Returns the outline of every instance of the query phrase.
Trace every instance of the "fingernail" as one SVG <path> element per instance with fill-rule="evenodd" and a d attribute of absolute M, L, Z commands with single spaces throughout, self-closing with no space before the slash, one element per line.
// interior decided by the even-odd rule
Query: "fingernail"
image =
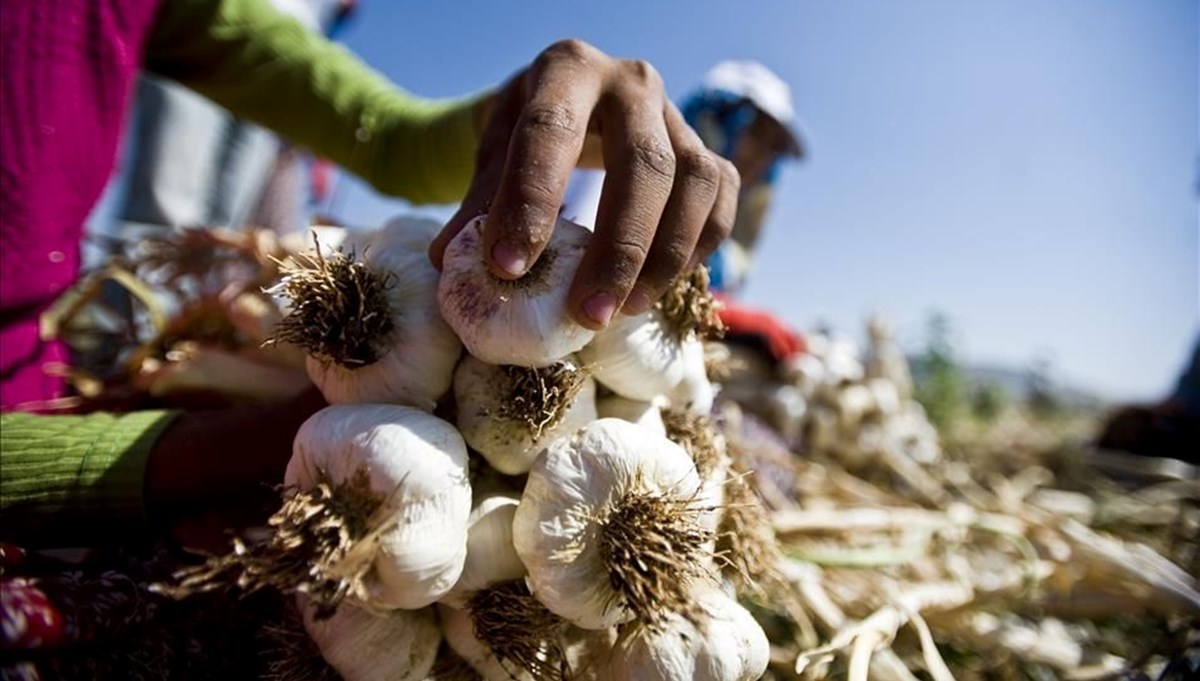
<path fill-rule="evenodd" d="M 583 302 L 582 307 L 585 314 L 591 319 L 602 326 L 607 325 L 615 312 L 616 308 L 616 299 L 611 293 L 605 292 L 598 292 L 589 297 Z"/>
<path fill-rule="evenodd" d="M 493 246 L 491 255 L 494 263 L 507 273 L 515 277 L 521 276 L 526 273 L 527 265 L 527 261 L 525 255 L 510 245 L 502 241 L 497 243 Z"/>
<path fill-rule="evenodd" d="M 650 308 L 651 302 L 647 294 L 640 289 L 635 289 L 627 298 L 623 306 L 622 311 L 628 315 L 635 315 L 643 313 Z"/>

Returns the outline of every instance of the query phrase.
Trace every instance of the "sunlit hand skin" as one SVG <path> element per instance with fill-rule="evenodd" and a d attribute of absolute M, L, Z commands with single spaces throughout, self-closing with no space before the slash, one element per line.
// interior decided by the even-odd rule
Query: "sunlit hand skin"
<path fill-rule="evenodd" d="M 591 329 L 603 328 L 618 310 L 634 315 L 650 308 L 676 276 L 705 259 L 729 234 L 735 217 L 740 177 L 732 164 L 708 150 L 667 97 L 659 74 L 646 62 L 612 58 L 584 42 L 569 40 L 553 44 L 483 104 L 484 126 L 473 180 L 461 207 L 431 246 L 430 257 L 439 269 L 445 247 L 470 219 L 486 211 L 484 238 L 492 272 L 503 279 L 518 279 L 535 264 L 553 229 L 571 171 L 578 166 L 607 169 L 596 221 L 595 237 L 576 274 L 570 296 L 572 313 L 580 324 Z"/>

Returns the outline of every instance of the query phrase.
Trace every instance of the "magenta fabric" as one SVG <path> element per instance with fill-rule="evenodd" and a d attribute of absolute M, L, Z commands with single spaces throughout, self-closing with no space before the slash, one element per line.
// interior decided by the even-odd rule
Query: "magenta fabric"
<path fill-rule="evenodd" d="M 0 15 L 0 248 L 0 409 L 35 408 L 38 403 L 63 395 L 63 381 L 46 374 L 46 364 L 68 360 L 62 344 L 40 342 L 37 318 L 78 276 L 83 225 L 111 173 L 121 129 L 131 98 L 132 87 L 159 0 L 4 0 Z"/>

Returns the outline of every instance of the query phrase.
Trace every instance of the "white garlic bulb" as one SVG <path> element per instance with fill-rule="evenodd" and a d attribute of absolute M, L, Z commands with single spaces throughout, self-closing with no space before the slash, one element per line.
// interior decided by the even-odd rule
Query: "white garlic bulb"
<path fill-rule="evenodd" d="M 361 599 L 370 607 L 416 609 L 430 604 L 449 591 L 460 576 L 466 552 L 468 518 L 472 504 L 467 472 L 467 449 L 461 437 L 450 424 L 417 409 L 392 405 L 334 405 L 317 412 L 299 428 L 285 476 L 285 484 L 309 490 L 322 481 L 353 486 L 360 479 L 365 483 L 359 492 L 379 507 L 368 518 L 360 518 L 377 537 L 365 557 L 372 565 Z"/>
<path fill-rule="evenodd" d="M 841 427 L 846 431 L 851 431 L 857 428 L 864 418 L 875 406 L 874 396 L 869 388 L 865 385 L 857 383 L 843 387 L 837 396 L 836 406 Z"/>
<path fill-rule="evenodd" d="M 504 474 L 514 475 L 526 473 L 541 450 L 596 419 L 595 381 L 568 361 L 537 369 L 489 365 L 467 354 L 455 371 L 454 390 L 457 406 L 457 425 L 467 443 L 484 457 L 492 467 Z"/>
<path fill-rule="evenodd" d="M 599 382 L 621 396 L 635 400 L 647 401 L 669 392 L 683 380 L 685 367 L 681 343 L 657 307 L 644 313 L 632 316 L 621 315 L 606 328 L 598 332 L 593 340 L 578 353 L 579 358 Z"/>
<path fill-rule="evenodd" d="M 591 237 L 587 229 L 560 218 L 542 254 L 529 271 L 519 279 L 511 281 L 499 279 L 489 272 L 481 229 L 484 217 L 479 216 L 463 228 L 446 248 L 438 294 L 442 315 L 460 338 L 470 354 L 489 364 L 543 367 L 553 363 L 582 348 L 593 338 L 594 332 L 575 322 L 567 309 L 570 284 Z"/>
<path fill-rule="evenodd" d="M 495 494 L 482 498 L 472 511 L 469 520 L 466 561 L 458 581 L 453 588 L 441 601 L 459 609 L 466 607 L 466 602 L 473 593 L 497 582 L 524 578 L 525 568 L 513 546 L 512 533 L 512 523 L 519 499 L 505 494 Z"/>
<path fill-rule="evenodd" d="M 902 406 L 901 397 L 896 385 L 889 380 L 881 378 L 873 378 L 867 380 L 865 384 L 872 394 L 874 409 L 883 416 L 888 417 L 900 414 Z"/>
<path fill-rule="evenodd" d="M 689 585 L 705 578 L 702 555 L 712 536 L 707 527 L 717 505 L 706 497 L 692 460 L 681 447 L 638 426 L 618 419 L 601 419 L 545 450 L 531 469 L 513 526 L 515 548 L 529 571 L 528 582 L 535 596 L 551 611 L 585 629 L 602 629 L 636 618 L 651 622 L 666 611 L 686 604 Z M 673 547 L 669 553 L 660 549 L 664 543 Z"/>
<path fill-rule="evenodd" d="M 447 605 L 440 605 L 438 609 L 443 634 L 451 649 L 467 662 L 484 681 L 534 681 L 535 676 L 515 665 L 502 662 L 488 645 L 476 637 L 473 620 L 467 612 Z"/>
<path fill-rule="evenodd" d="M 424 679 L 434 665 L 441 637 L 441 632 L 432 609 L 390 611 L 385 613 L 375 613 L 349 602 L 341 604 L 329 619 L 317 620 L 304 594 L 297 594 L 297 607 L 301 610 L 305 629 L 316 645 L 324 658 L 345 681 L 418 681 Z"/>
<path fill-rule="evenodd" d="M 428 260 L 428 247 L 441 226 L 424 219 L 400 218 L 367 237 L 356 262 L 339 253 L 309 260 L 310 267 L 291 270 L 271 292 L 291 298 L 291 309 L 278 337 L 308 350 L 306 369 L 329 403 L 398 403 L 433 411 L 439 397 L 447 391 L 462 347 L 457 337 L 441 317 L 436 296 L 439 274 Z"/>
<path fill-rule="evenodd" d="M 711 414 L 717 391 L 716 387 L 708 378 L 705 365 L 704 343 L 696 338 L 692 338 L 683 342 L 681 348 L 684 367 L 683 378 L 668 395 L 671 406 L 684 409 L 695 414 Z"/>
<path fill-rule="evenodd" d="M 659 435 L 666 435 L 660 407 L 657 401 L 647 401 L 633 400 L 616 395 L 611 395 L 596 400 L 597 414 L 599 418 L 618 418 L 646 428 Z"/>
<path fill-rule="evenodd" d="M 785 363 L 783 369 L 783 374 L 785 381 L 799 389 L 806 400 L 814 399 L 819 387 L 827 383 L 828 377 L 824 362 L 818 357 L 809 351 L 788 359 Z"/>
<path fill-rule="evenodd" d="M 569 626 L 564 634 L 564 650 L 568 672 L 565 676 L 573 681 L 618 681 L 610 674 L 610 656 L 618 637 L 616 628 L 596 630 L 587 630 Z"/>
<path fill-rule="evenodd" d="M 653 681 L 753 681 L 760 678 L 766 670 L 770 654 L 769 643 L 762 629 L 750 614 L 735 601 L 715 587 L 699 589 L 693 596 L 697 611 L 692 618 L 676 614 L 658 627 L 630 626 L 623 632 L 612 653 L 610 667 L 613 678 Z"/>

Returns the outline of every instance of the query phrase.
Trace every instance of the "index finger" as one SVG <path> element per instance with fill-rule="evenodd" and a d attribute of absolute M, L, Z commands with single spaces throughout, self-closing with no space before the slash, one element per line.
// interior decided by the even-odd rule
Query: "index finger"
<path fill-rule="evenodd" d="M 528 75 L 530 96 L 512 130 L 505 166 L 483 228 L 484 249 L 489 253 L 493 271 L 499 277 L 513 279 L 522 276 L 539 257 L 553 230 L 569 177 L 581 154 L 591 114 L 599 98 L 601 80 L 595 61 L 604 55 L 579 41 L 564 41 L 548 48 L 535 62 Z"/>

